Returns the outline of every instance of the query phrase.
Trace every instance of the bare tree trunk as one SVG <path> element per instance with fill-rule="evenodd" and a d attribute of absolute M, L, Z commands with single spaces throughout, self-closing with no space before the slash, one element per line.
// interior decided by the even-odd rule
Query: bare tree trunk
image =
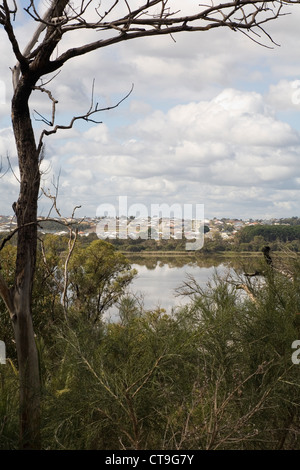
<path fill-rule="evenodd" d="M 16 88 L 12 102 L 12 120 L 19 161 L 20 177 L 20 191 L 18 201 L 14 205 L 14 210 L 17 218 L 18 230 L 18 242 L 15 280 L 12 292 L 12 304 L 13 310 L 12 315 L 18 359 L 20 386 L 20 448 L 40 448 L 40 388 L 39 365 L 32 320 L 32 291 L 36 260 L 37 238 L 37 204 L 40 180 L 39 161 L 28 105 L 28 100 L 34 84 L 22 78 Z"/>
<path fill-rule="evenodd" d="M 28 305 L 28 293 L 27 288 L 21 288 L 19 294 L 15 296 L 15 303 L 18 304 L 16 310 L 16 320 L 14 325 L 15 337 L 17 347 L 20 389 L 20 449 L 40 449 L 40 382 L 38 356 L 35 341 L 30 308 Z"/>

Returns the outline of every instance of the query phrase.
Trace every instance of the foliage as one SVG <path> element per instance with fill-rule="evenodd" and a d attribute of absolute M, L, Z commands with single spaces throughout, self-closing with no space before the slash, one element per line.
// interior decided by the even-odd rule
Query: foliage
<path fill-rule="evenodd" d="M 291 344 L 299 335 L 299 328 L 295 320 L 299 307 L 299 282 L 292 283 L 283 276 L 268 274 L 265 285 L 256 287 L 257 302 L 242 300 L 235 287 L 226 280 L 217 278 L 203 291 L 199 286 L 191 304 L 168 315 L 163 310 L 145 311 L 127 299 L 119 322 L 103 325 L 96 333 L 82 325 L 79 330 L 65 329 L 59 335 L 60 347 L 65 352 L 63 366 L 65 379 L 69 384 L 54 392 L 47 403 L 48 425 L 45 429 L 50 448 L 122 449 L 299 449 L 299 383 L 297 366 L 291 363 Z M 51 420 L 50 416 L 60 416 L 59 422 Z M 54 434 L 56 438 L 55 442 L 49 437 Z"/>
<path fill-rule="evenodd" d="M 98 240 L 86 246 L 80 243 L 73 252 L 68 265 L 68 288 L 67 318 L 61 300 L 65 262 L 68 251 L 66 239 L 57 245 L 55 236 L 47 235 L 43 240 L 43 248 L 39 253 L 34 294 L 36 341 L 39 353 L 43 397 L 42 401 L 43 419 L 42 426 L 43 448 L 48 449 L 154 449 L 169 450 L 200 449 L 204 450 L 231 449 L 251 450 L 264 449 L 300 449 L 299 404 L 299 366 L 291 362 L 291 343 L 300 336 L 300 267 L 297 255 L 282 258 L 281 266 L 289 276 L 265 267 L 263 277 L 247 279 L 253 297 L 243 296 L 238 288 L 242 276 L 237 270 L 235 278 L 219 278 L 217 274 L 204 289 L 189 277 L 180 293 L 190 296 L 190 303 L 169 313 L 161 309 L 146 311 L 142 304 L 124 292 L 133 275 L 129 263 L 111 244 Z M 17 373 L 12 342 L 6 366 L 0 366 L 0 449 L 15 449 L 17 438 Z M 100 287 L 103 291 L 100 301 L 116 302 L 120 317 L 110 324 L 98 309 Z M 8 244 L 2 252 L 2 268 L 8 280 L 16 249 Z M 10 335 L 1 313 L 0 339 Z"/>
<path fill-rule="evenodd" d="M 257 225 L 253 226 L 248 226 L 243 228 L 239 233 L 239 241 L 243 243 L 247 243 L 253 240 L 257 236 L 261 236 L 265 241 L 270 242 L 278 240 L 281 242 L 286 242 L 300 239 L 300 226 L 298 225 L 293 226 L 287 225 Z"/>
<path fill-rule="evenodd" d="M 6 352 L 9 357 L 14 358 L 16 357 L 15 345 L 13 339 L 13 329 L 11 321 L 6 309 L 5 305 L 2 299 L 0 297 L 0 340 L 4 341 L 6 348 Z M 12 283 L 14 276 L 14 266 L 16 258 L 16 247 L 10 244 L 4 246 L 1 252 L 1 271 L 3 276 L 7 282 Z"/>
<path fill-rule="evenodd" d="M 8 360 L 6 365 L 0 365 L 0 450 L 17 449 L 18 445 L 18 400 L 19 396 L 18 389 L 18 373 L 12 361 Z"/>
<path fill-rule="evenodd" d="M 100 240 L 95 240 L 86 248 L 76 247 L 69 266 L 70 271 L 69 276 L 70 303 L 75 311 L 80 312 L 89 320 L 96 322 L 104 312 L 118 300 L 137 272 L 132 270 L 127 260 L 121 253 L 116 251 L 110 243 Z"/>

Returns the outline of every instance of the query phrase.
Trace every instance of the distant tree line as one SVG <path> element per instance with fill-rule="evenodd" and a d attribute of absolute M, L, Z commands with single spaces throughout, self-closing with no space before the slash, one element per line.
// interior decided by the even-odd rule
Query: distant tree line
<path fill-rule="evenodd" d="M 241 243 L 247 243 L 253 240 L 255 236 L 262 236 L 266 242 L 271 242 L 277 240 L 281 242 L 288 242 L 300 239 L 300 225 L 291 226 L 289 225 L 255 225 L 253 226 L 248 226 L 243 228 L 238 235 L 238 238 Z"/>
<path fill-rule="evenodd" d="M 300 226 L 296 222 L 300 219 L 295 218 L 294 225 L 256 225 L 243 227 L 240 231 L 228 238 L 223 238 L 221 232 L 217 231 L 209 238 L 205 238 L 204 246 L 198 252 L 204 254 L 212 254 L 217 252 L 236 251 L 240 252 L 247 251 L 253 252 L 260 251 L 267 244 L 275 251 L 282 249 L 283 245 L 293 251 L 300 252 Z M 129 237 L 127 239 L 111 238 L 105 240 L 115 247 L 118 251 L 134 253 L 152 252 L 153 251 L 162 252 L 166 251 L 171 252 L 181 252 L 186 250 L 186 243 L 189 241 L 183 236 L 181 239 L 175 238 L 157 240 L 141 238 L 133 239 Z M 99 239 L 95 231 L 88 234 L 80 237 L 80 245 L 85 246 L 89 245 L 94 241 Z M 64 225 L 55 222 L 48 222 L 42 223 L 41 229 L 46 228 L 55 231 L 64 231 Z M 9 235 L 4 232 L 0 234 L 0 242 Z M 73 226 L 73 230 L 82 228 L 79 222 Z M 10 239 L 11 244 L 16 244 L 16 238 L 15 236 Z M 66 230 L 66 235 L 59 235 L 63 239 L 67 239 L 68 235 Z M 209 228 L 205 226 L 205 233 L 209 232 Z M 40 235 L 41 237 L 46 235 Z"/>
<path fill-rule="evenodd" d="M 300 225 L 300 218 L 295 216 L 294 217 L 286 218 L 282 218 L 277 221 L 281 224 L 298 225 Z"/>

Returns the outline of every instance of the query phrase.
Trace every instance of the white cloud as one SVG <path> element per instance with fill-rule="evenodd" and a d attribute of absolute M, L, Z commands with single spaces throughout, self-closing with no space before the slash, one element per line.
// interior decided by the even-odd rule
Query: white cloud
<path fill-rule="evenodd" d="M 300 79 L 289 81 L 291 80 L 283 79 L 278 82 L 278 83 L 270 85 L 269 92 L 266 97 L 268 102 L 275 108 L 280 111 L 287 110 L 298 113 L 300 109 Z"/>
<path fill-rule="evenodd" d="M 138 120 L 120 133 L 124 139 L 117 139 L 118 132 L 112 132 L 105 126 L 99 125 L 77 135 L 77 139 L 59 150 L 63 153 L 67 151 L 69 156 L 65 160 L 62 193 L 63 201 L 72 198 L 74 206 L 82 202 L 79 198 L 85 198 L 84 203 L 95 208 L 105 197 L 106 201 L 119 195 L 127 195 L 139 202 L 150 203 L 165 201 L 171 203 L 203 202 L 211 216 L 218 206 L 229 215 L 230 208 L 238 207 L 243 216 L 244 209 L 261 212 L 260 206 L 274 207 L 275 212 L 285 207 L 296 207 L 293 203 L 299 185 L 295 178 L 299 173 L 299 163 L 300 141 L 298 133 L 287 124 L 277 119 L 274 112 L 265 104 L 262 94 L 229 89 L 222 92 L 211 100 L 176 106 L 165 113 L 157 110 Z M 283 197 L 292 197 L 291 201 L 277 201 L 276 205 L 271 201 L 280 189 Z M 253 206 L 256 197 L 260 197 L 258 207 Z M 291 194 L 285 191 L 290 187 L 295 188 Z"/>
<path fill-rule="evenodd" d="M 16 156 L 16 147 L 12 130 L 9 126 L 8 128 L 4 128 L 0 129 L 0 156 L 3 158 L 8 156 L 10 159 Z"/>
<path fill-rule="evenodd" d="M 109 202 L 124 193 L 136 202 L 202 202 L 210 216 L 227 216 L 298 215 L 300 139 L 297 119 L 300 103 L 300 65 L 296 60 L 300 45 L 299 29 L 300 9 L 295 5 L 292 16 L 283 17 L 268 25 L 267 29 L 281 46 L 272 50 L 260 47 L 241 34 L 223 29 L 195 34 L 184 33 L 173 37 L 156 37 L 126 42 L 76 59 L 65 66 L 59 75 L 49 86 L 58 101 L 56 123 L 68 124 L 73 115 L 83 114 L 90 106 L 92 84 L 95 77 L 94 99 L 102 107 L 112 106 L 127 93 L 134 82 L 134 89 L 129 98 L 113 111 L 101 113 L 98 117 L 105 124 L 93 125 L 77 122 L 74 129 L 60 132 L 46 139 L 46 156 L 42 166 L 45 187 L 51 186 L 52 179 L 60 174 L 59 202 L 66 215 L 80 203 L 84 214 L 95 214 L 97 206 L 102 202 Z M 5 159 L 7 151 L 13 158 L 15 151 L 12 133 L 8 128 L 11 79 L 8 67 L 14 64 L 12 52 L 8 51 L 6 37 L 1 29 L 0 42 L 3 53 L 0 57 L 0 70 L 5 88 L 5 101 L 0 108 L 0 152 Z M 16 193 L 16 181 L 11 173 L 0 180 L 0 212 L 9 212 Z M 51 116 L 51 103 L 45 94 L 35 91 L 31 106 L 46 116 Z M 24 45 L 30 33 L 30 25 L 24 25 L 17 32 L 17 37 L 22 37 Z M 67 37 L 57 53 L 74 43 Z M 37 139 L 42 128 L 41 123 L 35 122 Z M 79 44 L 82 38 L 79 34 L 74 40 Z"/>

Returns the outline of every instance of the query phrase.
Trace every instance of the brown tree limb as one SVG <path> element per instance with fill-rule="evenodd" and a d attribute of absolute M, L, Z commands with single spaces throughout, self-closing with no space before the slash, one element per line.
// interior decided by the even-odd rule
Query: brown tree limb
<path fill-rule="evenodd" d="M 64 280 L 62 298 L 62 304 L 64 312 L 65 320 L 68 321 L 68 317 L 67 292 L 69 285 L 69 275 L 68 268 L 70 260 L 76 244 L 78 235 L 78 229 L 77 227 L 73 233 L 73 230 L 69 228 L 68 252 L 64 265 Z"/>
<path fill-rule="evenodd" d="M 54 125 L 55 117 L 55 105 L 59 102 L 53 97 L 51 92 L 45 88 L 41 86 L 34 86 L 33 89 L 41 91 L 41 92 L 45 92 L 49 97 L 49 98 L 52 102 L 52 120 L 50 121 L 46 121 L 45 118 L 41 118 L 43 119 L 41 120 L 50 126 L 52 126 Z M 37 111 L 34 111 L 38 114 L 42 117 Z"/>
<path fill-rule="evenodd" d="M 93 90 L 92 93 L 92 97 L 91 104 L 89 110 L 85 114 L 78 116 L 73 117 L 69 124 L 70 125 L 56 125 L 53 129 L 49 130 L 44 129 L 41 134 L 39 141 L 38 148 L 38 152 L 40 152 L 42 148 L 43 144 L 43 140 L 44 136 L 48 136 L 55 133 L 59 130 L 64 130 L 71 129 L 77 120 L 84 120 L 88 122 L 91 122 L 99 124 L 102 122 L 91 119 L 91 116 L 100 112 L 107 111 L 117 108 L 119 105 L 129 97 L 133 90 L 134 85 L 132 85 L 130 91 L 120 100 L 114 105 L 104 108 L 98 108 L 98 102 L 94 106 L 93 99 Z M 53 107 L 58 102 L 53 99 Z M 53 118 L 55 115 L 55 107 L 52 114 Z M 94 88 L 94 83 L 93 86 Z"/>

